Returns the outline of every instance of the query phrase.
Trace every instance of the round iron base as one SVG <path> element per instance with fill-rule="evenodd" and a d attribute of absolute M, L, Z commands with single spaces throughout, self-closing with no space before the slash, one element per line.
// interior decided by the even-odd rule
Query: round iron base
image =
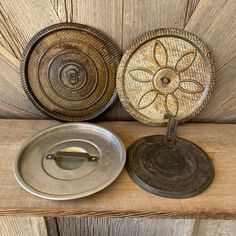
<path fill-rule="evenodd" d="M 211 160 L 205 152 L 198 146 L 186 140 L 176 137 L 173 142 L 167 141 L 166 136 L 158 135 L 141 138 L 135 142 L 128 148 L 128 158 L 126 166 L 129 174 L 138 185 L 144 189 L 150 192 L 160 196 L 172 198 L 186 198 L 194 196 L 205 190 L 211 183 L 214 177 L 214 168 Z"/>

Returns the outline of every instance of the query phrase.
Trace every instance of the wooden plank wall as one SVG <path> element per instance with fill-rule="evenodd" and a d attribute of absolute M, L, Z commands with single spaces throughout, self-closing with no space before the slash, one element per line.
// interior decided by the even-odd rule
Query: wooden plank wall
<path fill-rule="evenodd" d="M 138 219 L 122 218 L 111 219 L 107 218 L 71 218 L 59 217 L 56 221 L 59 234 L 57 235 L 55 233 L 47 236 L 86 236 L 84 235 L 94 236 L 100 236 L 98 235 L 107 236 L 218 236 L 222 235 L 229 236 L 235 236 L 236 228 L 235 221 L 203 220 L 182 219 L 172 220 L 159 219 L 157 220 L 153 219 L 149 220 L 141 218 Z M 48 219 L 45 220 L 48 222 Z"/>
<path fill-rule="evenodd" d="M 28 100 L 21 87 L 19 75 L 19 62 L 23 49 L 30 38 L 41 29 L 55 23 L 67 21 L 88 24 L 101 30 L 113 39 L 123 52 L 135 38 L 146 31 L 162 27 L 176 27 L 188 30 L 201 38 L 210 49 L 215 59 L 217 73 L 215 92 L 206 109 L 192 121 L 205 122 L 236 123 L 236 34 L 236 0 L 10 0 L 0 0 L 0 118 L 46 119 L 46 117 L 36 110 Z M 125 219 L 67 218 L 45 218 L 8 217 L 0 217 L 0 235 L 22 236 L 47 235 L 59 236 L 90 235 L 194 235 L 221 235 L 234 236 L 236 231 L 235 221 L 187 220 L 165 220 Z M 105 115 L 105 119 L 130 119 L 129 116 L 118 102 L 115 107 Z"/>
<path fill-rule="evenodd" d="M 159 235 L 172 236 L 235 236 L 236 228 L 235 221 L 229 220 L 225 221 L 219 220 L 209 220 L 175 219 L 164 220 L 166 219 L 155 219 L 133 218 L 74 218 L 62 217 L 56 218 L 28 217 L 14 217 L 6 216 L 4 217 L 0 217 L 0 235 L 3 236 L 145 236 L 155 236 Z"/>
<path fill-rule="evenodd" d="M 84 23 L 95 27 L 110 36 L 123 52 L 134 39 L 141 34 L 147 31 L 162 27 L 175 27 L 185 29 L 199 36 L 207 45 L 210 49 L 215 59 L 217 76 L 215 91 L 208 105 L 193 121 L 200 122 L 236 123 L 236 80 L 235 76 L 236 70 L 236 4 L 235 0 L 10 0 L 1 0 L 0 5 L 0 111 L 0 117 L 5 118 L 16 118 L 41 119 L 47 118 L 36 110 L 27 99 L 22 90 L 19 80 L 19 62 L 22 51 L 29 39 L 37 32 L 41 29 L 51 24 L 66 21 Z M 124 120 L 131 119 L 118 102 L 115 107 L 104 116 L 103 119 Z"/>
<path fill-rule="evenodd" d="M 25 217 L 1 216 L 0 219 L 0 235 L 3 236 L 47 236 L 49 231 L 47 229 L 45 221 L 43 217 Z"/>

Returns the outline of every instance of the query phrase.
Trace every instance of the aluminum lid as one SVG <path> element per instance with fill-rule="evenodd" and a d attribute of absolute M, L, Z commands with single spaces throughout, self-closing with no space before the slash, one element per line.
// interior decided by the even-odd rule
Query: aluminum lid
<path fill-rule="evenodd" d="M 116 84 L 116 73 L 120 58 L 120 54 L 118 49 L 111 40 L 106 37 L 103 33 L 89 26 L 72 23 L 62 23 L 50 26 L 42 30 L 31 39 L 23 53 L 21 64 L 21 78 L 24 89 L 28 97 L 38 109 L 48 115 L 60 120 L 71 121 L 77 121 L 88 120 L 96 117 L 102 113 L 114 103 L 117 99 Z"/>
<path fill-rule="evenodd" d="M 87 196 L 97 192 L 105 188 L 115 180 L 121 172 L 124 166 L 126 158 L 126 151 L 121 139 L 110 131 L 93 124 L 83 123 L 70 123 L 52 127 L 38 134 L 28 141 L 20 150 L 15 160 L 14 167 L 14 173 L 17 180 L 22 187 L 29 192 L 37 196 L 48 199 L 59 200 L 66 200 L 79 198 Z"/>

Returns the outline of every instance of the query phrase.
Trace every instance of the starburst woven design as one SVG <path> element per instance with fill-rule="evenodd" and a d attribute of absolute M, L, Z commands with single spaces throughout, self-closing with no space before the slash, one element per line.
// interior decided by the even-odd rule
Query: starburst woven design
<path fill-rule="evenodd" d="M 164 96 L 164 107 L 167 114 L 173 117 L 177 116 L 179 109 L 179 102 L 177 97 L 174 93 L 178 90 L 184 93 L 191 94 L 195 94 L 203 92 L 204 88 L 201 83 L 193 79 L 186 79 L 182 77 L 182 73 L 188 70 L 194 64 L 196 57 L 197 53 L 197 49 L 190 50 L 183 53 L 176 62 L 174 66 L 168 65 L 168 50 L 161 41 L 157 40 L 156 41 L 153 47 L 153 59 L 156 64 L 158 69 L 154 72 L 145 67 L 139 67 L 130 69 L 129 73 L 132 79 L 140 83 L 140 87 L 144 83 L 151 83 L 153 87 L 141 95 L 136 106 L 136 109 L 141 110 L 146 108 L 153 104 L 158 97 L 159 96 Z M 146 99 L 146 97 L 151 95 L 152 94 L 152 99 Z"/>

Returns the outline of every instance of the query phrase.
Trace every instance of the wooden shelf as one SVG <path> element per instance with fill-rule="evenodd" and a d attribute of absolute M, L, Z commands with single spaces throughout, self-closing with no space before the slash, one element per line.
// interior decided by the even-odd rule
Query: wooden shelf
<path fill-rule="evenodd" d="M 204 193 L 192 198 L 179 200 L 173 199 L 169 199 L 156 196 L 143 190 L 135 184 L 124 170 L 117 180 L 103 191 L 88 197 L 71 201 L 63 201 L 61 202 L 41 199 L 32 195 L 21 188 L 17 183 L 13 175 L 12 167 L 15 156 L 19 148 L 23 142 L 38 132 L 57 123 L 56 121 L 18 120 L 0 120 L 0 198 L 0 215 L 26 215 L 49 216 L 67 215 L 68 216 L 81 216 L 126 217 L 179 218 L 212 218 L 231 219 L 236 218 L 236 159 L 235 155 L 236 151 L 236 125 L 196 124 L 185 124 L 178 128 L 178 136 L 189 140 L 197 144 L 207 152 L 212 159 L 215 167 L 215 178 L 211 186 Z M 156 134 L 164 134 L 166 129 L 163 127 L 158 128 L 148 127 L 136 122 L 103 122 L 99 125 L 110 129 L 119 135 L 122 139 L 127 147 L 135 140 L 144 136 Z"/>

